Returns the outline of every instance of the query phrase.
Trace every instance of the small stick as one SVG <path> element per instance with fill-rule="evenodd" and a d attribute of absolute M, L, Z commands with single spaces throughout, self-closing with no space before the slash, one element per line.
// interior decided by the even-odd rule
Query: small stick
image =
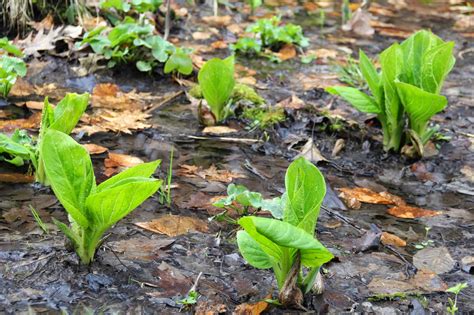
<path fill-rule="evenodd" d="M 171 9 L 171 0 L 167 0 L 166 9 L 165 23 L 165 27 L 164 40 L 167 40 L 169 36 L 171 25 L 170 11 Z"/>
<path fill-rule="evenodd" d="M 182 90 L 181 90 L 167 97 L 163 100 L 157 104 L 154 105 L 145 111 L 146 114 L 150 114 L 154 111 L 165 105 L 170 101 L 174 99 L 184 93 Z"/>
<path fill-rule="evenodd" d="M 196 136 L 188 135 L 187 137 L 191 139 L 200 140 L 218 140 L 228 142 L 248 143 L 250 144 L 255 143 L 262 142 L 261 140 L 255 139 L 240 138 L 222 137 L 208 137 Z"/>

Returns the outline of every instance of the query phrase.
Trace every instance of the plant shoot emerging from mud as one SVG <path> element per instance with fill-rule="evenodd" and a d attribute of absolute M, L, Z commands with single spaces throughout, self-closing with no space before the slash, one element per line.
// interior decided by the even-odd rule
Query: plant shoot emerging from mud
<path fill-rule="evenodd" d="M 285 206 L 282 220 L 273 219 L 251 216 L 241 218 L 238 222 L 244 230 L 238 232 L 237 239 L 239 250 L 248 263 L 257 268 L 262 269 L 273 268 L 280 292 L 280 302 L 285 306 L 295 305 L 300 306 L 303 299 L 303 293 L 307 293 L 312 289 L 318 275 L 321 266 L 332 259 L 333 255 L 314 237 L 314 233 L 321 204 L 326 192 L 324 177 L 312 163 L 301 157 L 294 161 L 288 168 L 285 179 L 286 191 L 282 198 L 285 202 Z M 308 268 L 307 274 L 303 274 L 303 266 Z"/>
<path fill-rule="evenodd" d="M 446 292 L 449 292 L 455 294 L 455 297 L 453 301 L 450 297 L 448 300 L 449 306 L 447 306 L 447 312 L 452 315 L 456 314 L 458 310 L 457 303 L 458 296 L 460 292 L 464 289 L 468 287 L 467 283 L 458 283 L 458 284 L 454 286 L 447 289 Z"/>
<path fill-rule="evenodd" d="M 381 71 L 377 72 L 376 68 L 363 51 L 360 51 L 359 67 L 369 87 L 371 95 L 350 87 L 336 86 L 327 88 L 327 92 L 339 95 L 359 110 L 363 112 L 376 114 L 382 125 L 384 140 L 384 149 L 399 151 L 403 144 L 410 145 L 405 147 L 401 150 L 409 156 L 423 155 L 423 147 L 438 129 L 428 127 L 428 123 L 431 117 L 444 109 L 447 105 L 447 98 L 439 94 L 447 75 L 454 66 L 455 60 L 453 54 L 454 42 L 445 42 L 431 32 L 422 30 L 416 33 L 400 44 L 395 43 L 380 54 Z M 404 137 L 404 129 L 407 129 L 407 136 Z M 404 122 L 408 121 L 407 127 Z"/>
<path fill-rule="evenodd" d="M 227 118 L 230 113 L 229 105 L 235 84 L 234 73 L 234 56 L 231 56 L 225 59 L 214 58 L 206 62 L 200 70 L 198 76 L 199 86 L 201 90 L 202 94 L 211 110 L 216 122 L 219 122 Z"/>
<path fill-rule="evenodd" d="M 152 162 L 138 165 L 112 177 L 99 185 L 96 184 L 91 160 L 87 151 L 69 136 L 57 130 L 50 129 L 44 134 L 40 149 L 44 165 L 44 170 L 55 194 L 68 213 L 70 226 L 55 220 L 54 221 L 59 228 L 71 241 L 83 264 L 90 264 L 94 257 L 96 249 L 100 245 L 103 234 L 111 227 L 127 215 L 158 190 L 162 183 L 160 180 L 150 178 L 160 164 L 159 160 Z"/>

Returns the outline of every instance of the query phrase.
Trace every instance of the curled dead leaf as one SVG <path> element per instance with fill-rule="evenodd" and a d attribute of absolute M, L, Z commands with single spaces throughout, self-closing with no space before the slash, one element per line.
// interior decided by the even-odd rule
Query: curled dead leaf
<path fill-rule="evenodd" d="M 6 132 L 10 132 L 15 130 L 16 129 L 38 129 L 40 125 L 41 119 L 41 112 L 36 112 L 27 118 L 16 119 L 10 120 L 0 120 L 0 130 Z"/>
<path fill-rule="evenodd" d="M 211 181 L 217 181 L 226 183 L 230 183 L 235 178 L 246 178 L 246 176 L 242 174 L 235 173 L 227 170 L 218 170 L 216 166 L 212 165 L 207 169 L 193 165 L 189 165 L 183 164 L 177 172 L 177 176 L 194 177 L 199 177 L 206 180 Z"/>
<path fill-rule="evenodd" d="M 368 188 L 358 187 L 354 188 L 339 188 L 340 193 L 339 195 L 346 203 L 350 208 L 356 209 L 360 208 L 360 203 L 381 204 L 389 205 L 393 204 L 398 205 L 403 205 L 406 203 L 399 197 L 391 194 L 387 192 L 376 192 Z"/>
<path fill-rule="evenodd" d="M 34 182 L 35 178 L 33 175 L 30 175 L 22 173 L 0 173 L 0 182 L 15 183 L 30 183 Z"/>
<path fill-rule="evenodd" d="M 202 20 L 207 24 L 216 27 L 228 26 L 231 22 L 232 21 L 232 17 L 230 15 L 226 15 L 224 16 L 207 16 L 202 18 Z"/>
<path fill-rule="evenodd" d="M 105 168 L 104 174 L 108 177 L 118 172 L 127 168 L 132 167 L 144 163 L 144 161 L 137 157 L 123 154 L 115 153 L 110 152 L 108 156 L 104 161 Z"/>
<path fill-rule="evenodd" d="M 383 232 L 381 238 L 381 242 L 385 245 L 391 245 L 401 247 L 405 247 L 407 243 L 404 240 L 397 236 L 393 234 L 385 232 Z"/>
<path fill-rule="evenodd" d="M 206 233 L 208 230 L 207 222 L 203 220 L 197 218 L 177 215 L 166 215 L 154 220 L 147 222 L 138 222 L 134 224 L 138 226 L 149 231 L 161 234 L 164 234 L 172 237 L 180 235 L 185 234 L 191 231 Z"/>
<path fill-rule="evenodd" d="M 146 119 L 150 117 L 150 115 L 139 110 L 133 110 L 115 111 L 107 109 L 96 109 L 89 115 L 85 113 L 81 119 L 82 125 L 74 130 L 75 133 L 84 132 L 89 135 L 91 135 L 100 132 L 105 132 L 109 131 L 116 132 L 122 132 L 127 134 L 131 134 L 133 130 L 139 130 L 149 128 L 152 126 L 146 123 Z"/>
<path fill-rule="evenodd" d="M 440 211 L 429 210 L 416 207 L 414 207 L 406 205 L 399 205 L 401 206 L 397 206 L 390 208 L 389 208 L 387 212 L 391 215 L 400 218 L 408 218 L 410 219 L 424 217 L 429 217 L 436 216 L 442 214 L 442 212 Z"/>
<path fill-rule="evenodd" d="M 102 146 L 96 144 L 90 143 L 86 144 L 81 145 L 92 155 L 99 154 L 105 153 L 104 152 L 108 151 L 108 149 Z"/>
<path fill-rule="evenodd" d="M 278 51 L 280 52 L 276 53 L 276 56 L 283 61 L 291 59 L 295 57 L 296 57 L 296 50 L 294 46 L 290 44 L 286 44 Z"/>

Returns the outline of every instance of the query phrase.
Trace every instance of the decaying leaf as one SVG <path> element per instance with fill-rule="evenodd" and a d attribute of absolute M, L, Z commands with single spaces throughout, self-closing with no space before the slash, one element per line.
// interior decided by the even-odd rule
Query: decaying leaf
<path fill-rule="evenodd" d="M 451 256 L 448 249 L 446 247 L 442 247 L 434 248 L 429 247 L 421 250 L 416 253 L 413 257 L 413 263 L 416 268 L 430 271 L 436 274 L 443 274 L 448 272 L 452 270 L 456 263 Z"/>
<path fill-rule="evenodd" d="M 34 176 L 32 175 L 20 173 L 0 173 L 0 182 L 15 183 L 30 183 L 34 182 Z"/>
<path fill-rule="evenodd" d="M 218 135 L 229 134 L 238 132 L 238 130 L 230 127 L 224 126 L 207 126 L 209 127 L 205 127 L 202 131 L 203 134 L 211 134 Z"/>
<path fill-rule="evenodd" d="M 442 214 L 442 212 L 440 211 L 429 210 L 416 207 L 414 207 L 406 205 L 399 205 L 401 206 L 397 206 L 387 209 L 389 214 L 399 218 L 411 218 L 409 219 L 424 217 L 429 217 L 436 216 Z"/>
<path fill-rule="evenodd" d="M 305 102 L 299 98 L 294 94 L 292 96 L 283 100 L 276 104 L 276 106 L 281 107 L 287 109 L 291 109 L 296 110 L 305 108 L 306 106 Z"/>
<path fill-rule="evenodd" d="M 258 301 L 260 302 L 252 303 L 247 303 L 241 304 L 237 306 L 233 313 L 235 315 L 259 315 L 267 309 L 269 304 L 265 301 Z"/>
<path fill-rule="evenodd" d="M 405 205 L 405 202 L 399 197 L 391 194 L 387 192 L 376 192 L 368 188 L 357 187 L 355 188 L 341 188 L 337 189 L 341 192 L 339 195 L 346 203 L 350 208 L 356 209 L 360 208 L 360 203 L 380 204 L 391 205 Z"/>
<path fill-rule="evenodd" d="M 235 173 L 227 170 L 218 170 L 216 166 L 212 165 L 207 169 L 193 165 L 189 165 L 183 164 L 177 172 L 177 176 L 194 177 L 199 177 L 205 180 L 212 181 L 217 181 L 226 183 L 230 183 L 235 178 L 246 178 L 246 176 L 242 174 Z"/>
<path fill-rule="evenodd" d="M 319 162 L 324 161 L 328 161 L 321 153 L 314 143 L 313 139 L 309 138 L 305 145 L 304 145 L 300 151 L 300 153 L 294 158 L 296 159 L 299 157 L 303 156 L 304 157 L 308 160 L 316 164 Z"/>
<path fill-rule="evenodd" d="M 192 32 L 192 36 L 194 40 L 206 40 L 210 38 L 213 34 L 209 32 L 200 32 L 198 31 L 193 33 Z"/>
<path fill-rule="evenodd" d="M 51 28 L 46 34 L 44 28 L 41 28 L 35 36 L 33 36 L 33 32 L 29 34 L 26 38 L 22 40 L 17 42 L 17 45 L 23 49 L 23 53 L 27 56 L 33 55 L 38 56 L 40 51 L 46 51 L 55 49 L 55 45 L 57 41 L 64 40 L 72 40 L 79 37 L 82 33 L 83 30 L 81 26 L 75 26 L 70 25 L 66 26 L 62 26 L 55 28 Z"/>
<path fill-rule="evenodd" d="M 17 119 L 9 120 L 0 120 L 0 131 L 7 132 L 11 132 L 15 130 L 16 129 L 38 129 L 40 125 L 41 119 L 41 112 L 37 112 L 26 118 Z"/>
<path fill-rule="evenodd" d="M 123 92 L 117 85 L 110 83 L 102 83 L 96 85 L 93 90 L 91 98 L 91 103 L 93 107 L 120 110 L 134 110 L 145 109 L 148 105 L 147 103 L 158 98 L 153 96 L 149 93 L 138 93 L 134 90 L 128 93 Z"/>
<path fill-rule="evenodd" d="M 401 247 L 405 247 L 407 243 L 404 240 L 393 234 L 385 232 L 383 232 L 381 238 L 381 242 L 385 245 L 391 245 Z"/>
<path fill-rule="evenodd" d="M 163 234 L 167 235 L 172 237 L 180 235 L 185 234 L 191 231 L 206 233 L 208 230 L 207 222 L 194 217 L 190 217 L 177 215 L 165 215 L 158 219 L 153 220 L 149 222 L 138 222 L 134 224 L 142 228 L 156 233 Z"/>
<path fill-rule="evenodd" d="M 228 15 L 224 15 L 226 16 L 207 16 L 202 18 L 202 20 L 207 24 L 216 27 L 228 26 L 231 22 L 232 21 L 232 17 Z"/>
<path fill-rule="evenodd" d="M 104 161 L 105 169 L 106 167 L 104 174 L 108 177 L 125 169 L 131 167 L 144 163 L 144 161 L 140 158 L 128 155 L 115 153 L 110 152 L 108 156 Z"/>
<path fill-rule="evenodd" d="M 280 49 L 278 53 L 275 54 L 279 59 L 283 61 L 291 59 L 295 57 L 296 57 L 296 48 L 293 46 L 295 45 L 287 44 Z"/>
<path fill-rule="evenodd" d="M 93 143 L 90 143 L 86 144 L 81 145 L 92 155 L 101 154 L 107 151 L 108 151 L 108 149 L 102 146 Z"/>
<path fill-rule="evenodd" d="M 97 109 L 91 115 L 85 114 L 81 120 L 83 124 L 74 130 L 75 133 L 84 132 L 89 135 L 100 132 L 105 132 L 109 131 L 116 132 L 122 132 L 127 134 L 131 134 L 133 130 L 140 130 L 150 128 L 150 124 L 146 123 L 146 119 L 150 117 L 150 115 L 138 110 L 133 110 L 115 111 L 107 109 Z"/>
<path fill-rule="evenodd" d="M 359 7 L 354 13 L 349 21 L 345 25 L 341 26 L 344 31 L 352 31 L 354 34 L 365 37 L 371 37 L 375 32 L 373 28 L 371 27 L 370 22 L 372 18 L 371 14 L 363 9 Z"/>

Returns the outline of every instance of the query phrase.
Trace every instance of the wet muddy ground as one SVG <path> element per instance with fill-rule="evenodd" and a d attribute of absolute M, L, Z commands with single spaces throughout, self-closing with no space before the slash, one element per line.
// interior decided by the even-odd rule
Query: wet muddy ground
<path fill-rule="evenodd" d="M 233 180 L 269 197 L 280 195 L 284 188 L 284 173 L 290 161 L 310 137 L 327 160 L 317 163 L 330 186 L 318 223 L 318 237 L 337 257 L 324 269 L 325 292 L 320 296 L 307 296 L 304 306 L 310 311 L 328 313 L 372 312 L 379 314 L 406 314 L 445 313 L 447 300 L 446 287 L 465 281 L 470 286 L 459 295 L 459 309 L 463 312 L 474 312 L 474 267 L 461 262 L 474 254 L 474 201 L 473 182 L 474 148 L 473 111 L 474 61 L 473 44 L 450 29 L 454 21 L 402 10 L 392 18 L 384 17 L 384 21 L 414 29 L 428 27 L 445 39 L 455 40 L 457 64 L 447 80 L 444 91 L 449 100 L 448 109 L 435 117 L 450 141 L 437 143 L 432 155 L 417 162 L 382 152 L 380 131 L 369 118 L 316 87 L 306 88 L 300 78 L 302 74 L 317 80 L 331 74 L 333 68 L 323 63 L 302 64 L 296 59 L 276 65 L 262 59 L 250 60 L 240 57 L 237 62 L 257 70 L 258 92 L 273 104 L 294 94 L 306 102 L 304 110 L 288 110 L 288 120 L 268 132 L 268 141 L 260 141 L 261 131 L 246 132 L 239 121 L 230 121 L 232 125 L 243 129 L 229 137 L 256 141 L 233 141 L 201 134 L 193 105 L 182 95 L 152 113 L 149 121 L 154 127 L 130 135 L 102 133 L 91 136 L 75 135 L 81 142 L 100 144 L 113 152 L 134 155 L 144 160 L 163 159 L 160 175 L 164 179 L 172 148 L 174 152 L 173 170 L 176 174 L 180 165 L 215 166 L 246 176 Z M 211 221 L 207 233 L 195 232 L 173 237 L 148 232 L 133 224 L 171 214 L 196 217 L 205 220 L 218 212 L 208 204 L 211 197 L 225 194 L 226 184 L 174 175 L 171 208 L 160 204 L 157 196 L 151 198 L 112 229 L 90 267 L 79 266 L 77 257 L 68 248 L 64 237 L 51 223 L 51 216 L 66 222 L 65 213 L 49 189 L 31 184 L 0 183 L 0 312 L 9 314 L 33 312 L 104 313 L 160 313 L 195 312 L 203 314 L 231 313 L 238 304 L 258 301 L 275 292 L 276 283 L 270 271 L 257 270 L 246 264 L 238 253 L 234 237 L 237 226 Z M 103 72 L 78 79 L 71 69 L 75 62 L 44 56 L 40 72 L 29 74 L 28 81 L 34 84 L 54 83 L 68 91 L 90 91 L 99 82 L 114 82 L 127 92 L 133 89 L 158 95 L 184 89 L 170 79 L 143 76 L 130 69 Z M 362 204 L 359 210 L 348 209 L 339 198 L 337 188 L 356 186 L 389 192 L 402 198 L 409 204 L 423 208 L 442 211 L 442 215 L 415 219 L 403 219 L 388 215 L 386 205 Z M 355 53 L 360 47 L 373 56 L 389 45 L 394 39 L 381 36 L 340 44 L 320 35 L 319 27 L 309 24 L 304 29 L 311 42 L 311 48 L 350 49 Z M 187 294 L 202 271 L 197 290 L 200 295 L 197 305 L 187 309 L 177 302 Z M 398 236 L 408 242 L 406 247 L 384 245 L 377 240 L 378 229 Z M 28 207 L 31 203 L 51 229 L 47 235 L 35 223 Z M 105 180 L 103 160 L 106 154 L 93 156 L 97 180 Z M 344 139 L 346 147 L 335 157 L 330 157 L 337 139 Z M 380 294 L 407 293 L 392 300 L 382 299 Z M 176 32 L 182 36 L 198 26 L 191 24 Z M 14 106 L 2 107 L 22 115 L 28 111 Z M 331 36 L 341 39 L 349 37 L 335 28 Z M 300 312 L 269 307 L 269 313 Z M 422 250 L 414 246 L 428 240 L 433 241 Z M 298 15 L 292 20 L 307 21 L 308 17 Z M 328 18 L 328 30 L 337 23 Z M 1 172 L 13 171 L 2 164 Z M 427 274 L 421 266 L 436 272 Z"/>

